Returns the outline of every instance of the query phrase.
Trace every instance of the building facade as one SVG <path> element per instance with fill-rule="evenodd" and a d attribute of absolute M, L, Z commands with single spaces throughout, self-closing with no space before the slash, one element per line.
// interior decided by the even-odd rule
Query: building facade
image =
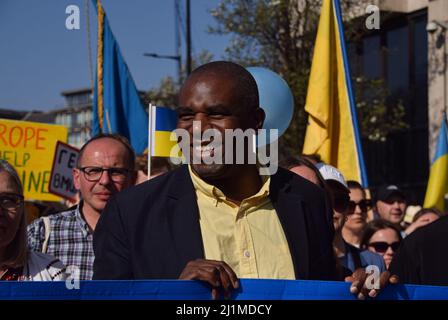
<path fill-rule="evenodd" d="M 55 115 L 55 119 L 54 124 L 63 125 L 68 128 L 68 144 L 73 146 L 79 148 L 91 137 L 92 115 L 92 93 L 91 89 L 81 89 L 79 90 L 65 91 L 61 93 L 65 98 L 66 104 L 65 108 L 57 109 L 52 111 Z"/>
<path fill-rule="evenodd" d="M 353 44 L 356 48 L 350 52 L 352 75 L 361 75 L 370 79 L 383 79 L 389 93 L 388 100 L 391 104 L 399 102 L 404 106 L 406 114 L 404 120 L 407 127 L 388 136 L 386 142 L 379 142 L 363 139 L 363 148 L 370 184 L 374 188 L 383 184 L 394 183 L 399 185 L 408 192 L 410 203 L 423 203 L 431 160 L 433 156 L 443 113 L 447 108 L 447 57 L 446 53 L 447 39 L 447 31 L 444 27 L 448 20 L 448 0 L 377 0 L 376 4 L 380 8 L 381 18 L 380 29 L 367 31 L 358 44 Z"/>

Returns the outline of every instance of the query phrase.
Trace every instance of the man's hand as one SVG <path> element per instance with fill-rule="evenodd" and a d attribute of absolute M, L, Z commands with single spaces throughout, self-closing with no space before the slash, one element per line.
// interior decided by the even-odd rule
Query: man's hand
<path fill-rule="evenodd" d="M 382 289 L 386 287 L 389 283 L 392 284 L 398 284 L 398 276 L 394 275 L 391 275 L 389 271 L 385 271 L 381 273 L 380 278 L 380 289 L 368 289 L 366 285 L 366 280 L 369 274 L 367 274 L 363 268 L 359 268 L 350 276 L 345 278 L 345 282 L 351 282 L 350 292 L 356 295 L 358 299 L 363 300 L 368 296 L 374 299 Z"/>
<path fill-rule="evenodd" d="M 239 286 L 238 279 L 235 273 L 224 261 L 198 259 L 193 261 L 188 262 L 178 279 L 185 280 L 200 280 L 206 282 L 212 286 L 212 298 L 216 300 L 219 296 L 219 289 L 223 290 L 225 298 L 229 298 L 233 289 L 237 289 Z"/>

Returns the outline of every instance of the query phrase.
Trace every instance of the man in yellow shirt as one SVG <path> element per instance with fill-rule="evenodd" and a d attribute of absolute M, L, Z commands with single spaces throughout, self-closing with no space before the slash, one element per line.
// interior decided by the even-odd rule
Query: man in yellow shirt
<path fill-rule="evenodd" d="M 272 176 L 260 176 L 259 165 L 246 161 L 242 164 L 194 162 L 186 165 L 137 186 L 120 194 L 109 202 L 96 229 L 94 240 L 95 256 L 94 279 L 192 279 L 205 281 L 212 286 L 215 297 L 220 289 L 227 295 L 238 286 L 238 278 L 305 279 L 335 280 L 335 261 L 332 248 L 333 233 L 331 221 L 331 207 L 323 189 L 306 180 L 280 167 Z M 194 131 L 200 128 L 200 134 L 212 128 L 225 136 L 225 130 L 236 130 L 261 129 L 265 118 L 265 112 L 260 108 L 257 85 L 250 73 L 244 68 L 234 63 L 219 61 L 201 66 L 190 75 L 180 91 L 177 128 L 186 130 L 191 137 L 195 139 Z M 200 140 L 188 145 L 190 155 L 203 160 L 220 152 L 223 160 L 229 150 L 225 148 L 225 141 L 212 147 L 211 140 Z M 247 153 L 249 149 L 246 144 L 243 152 Z"/>

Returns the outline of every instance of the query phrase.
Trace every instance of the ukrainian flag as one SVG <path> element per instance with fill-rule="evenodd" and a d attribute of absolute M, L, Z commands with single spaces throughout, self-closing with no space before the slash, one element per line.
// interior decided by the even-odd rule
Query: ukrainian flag
<path fill-rule="evenodd" d="M 434 207 L 445 212 L 444 197 L 448 192 L 448 143 L 447 134 L 446 115 L 444 114 L 439 134 L 436 152 L 431 166 L 429 179 L 424 203 L 424 207 L 429 208 Z"/>
<path fill-rule="evenodd" d="M 96 7 L 98 15 L 98 37 L 97 70 L 93 102 L 93 114 L 92 135 L 103 133 L 117 133 L 127 137 L 137 154 L 142 154 L 147 147 L 148 139 L 148 116 L 139 96 L 134 82 L 127 66 L 123 58 L 118 44 L 111 30 L 106 16 L 100 0 L 92 0 Z"/>
<path fill-rule="evenodd" d="M 315 45 L 309 82 L 305 109 L 309 115 L 303 151 L 304 154 L 318 154 L 323 161 L 336 167 L 342 172 L 346 179 L 359 181 L 364 187 L 368 187 L 367 173 L 364 162 L 351 83 L 348 60 L 346 52 L 343 26 L 339 0 L 324 0 L 322 6 L 321 13 Z"/>
<path fill-rule="evenodd" d="M 177 114 L 174 110 L 164 107 L 150 106 L 151 112 L 151 127 L 150 131 L 151 131 L 150 137 L 151 141 L 149 143 L 151 147 L 151 152 L 150 156 L 161 157 L 170 157 L 172 149 L 177 146 L 177 141 L 173 139 L 170 139 L 173 130 L 175 130 L 177 125 Z"/>

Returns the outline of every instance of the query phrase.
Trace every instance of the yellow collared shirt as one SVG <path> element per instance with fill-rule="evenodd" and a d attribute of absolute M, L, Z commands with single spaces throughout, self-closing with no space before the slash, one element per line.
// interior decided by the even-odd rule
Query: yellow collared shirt
<path fill-rule="evenodd" d="M 295 279 L 294 269 L 287 241 L 276 212 L 269 198 L 269 191 L 270 177 L 266 177 L 263 181 L 263 185 L 257 194 L 243 200 L 239 206 L 228 200 L 219 189 L 207 183 L 198 177 L 189 166 L 189 171 L 195 188 L 199 210 L 201 231 L 206 259 L 224 261 L 233 269 L 239 278 L 290 279 Z"/>

